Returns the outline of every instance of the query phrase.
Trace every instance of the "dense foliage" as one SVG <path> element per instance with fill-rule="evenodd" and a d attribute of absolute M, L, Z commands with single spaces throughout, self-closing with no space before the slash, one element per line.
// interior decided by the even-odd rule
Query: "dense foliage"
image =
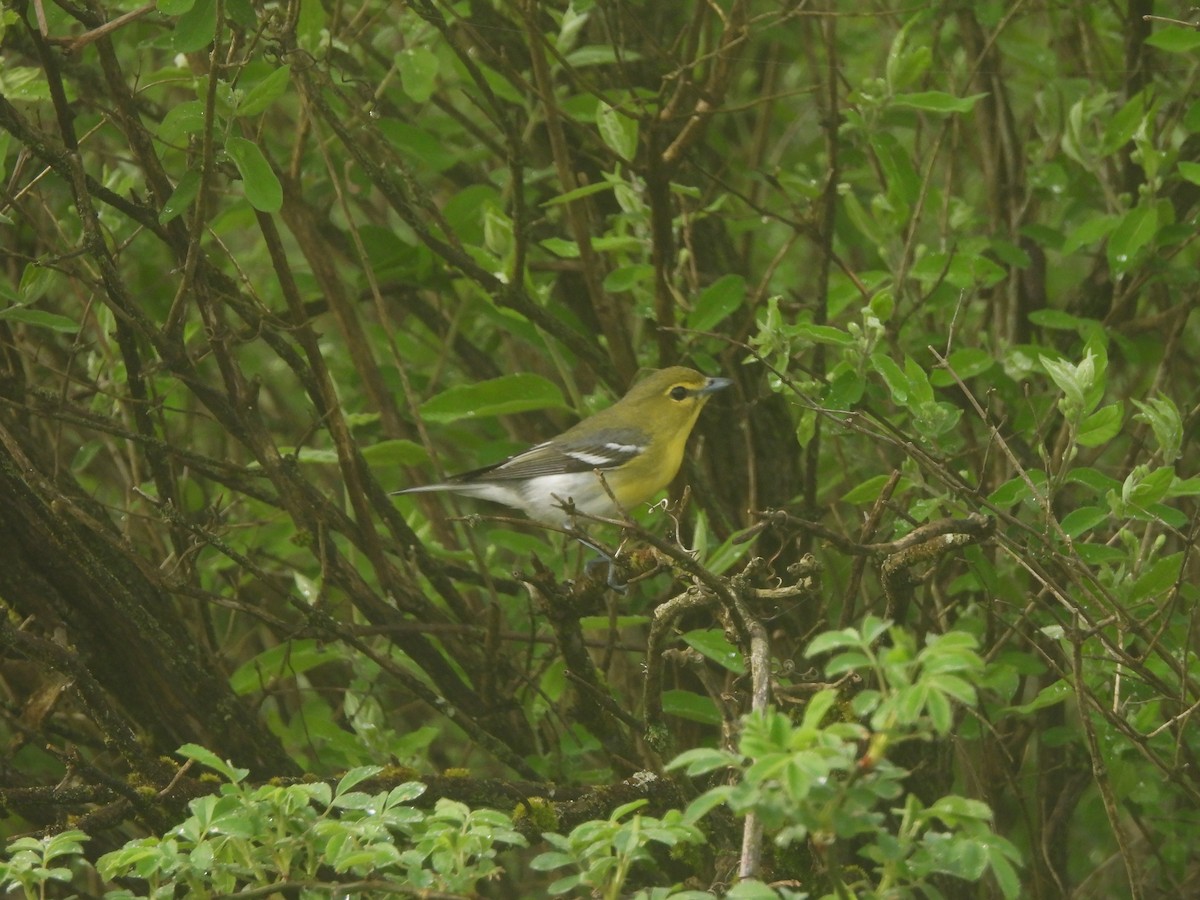
<path fill-rule="evenodd" d="M 425 890 L 450 895 L 744 896 L 1180 897 L 1200 885 L 1200 637 L 1196 558 L 1200 165 L 1199 34 L 1167 3 L 877 3 L 868 12 L 733 0 L 670 2 L 160 0 L 157 4 L 24 0 L 0 14 L 0 757 L 0 891 L 217 896 L 274 885 L 303 897 Z M 625 591 L 613 591 L 577 542 L 485 504 L 386 492 L 499 459 L 617 398 L 643 369 L 683 362 L 736 381 L 705 408 L 671 497 L 618 526 L 578 523 L 617 557 Z"/>

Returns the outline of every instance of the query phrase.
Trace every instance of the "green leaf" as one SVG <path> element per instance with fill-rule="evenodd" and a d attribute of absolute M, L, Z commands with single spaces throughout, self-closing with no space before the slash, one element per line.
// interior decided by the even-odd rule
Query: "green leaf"
<path fill-rule="evenodd" d="M 723 632 L 714 629 L 688 631 L 682 636 L 685 643 L 707 658 L 736 674 L 745 674 L 745 663 L 740 652 L 725 637 Z"/>
<path fill-rule="evenodd" d="M 191 135 L 200 133 L 204 127 L 205 104 L 199 100 L 191 100 L 174 105 L 166 113 L 159 124 L 156 133 L 157 138 L 167 144 L 178 145 L 185 143 L 185 138 Z"/>
<path fill-rule="evenodd" d="M 176 20 L 172 36 L 172 47 L 176 53 L 190 53 L 204 49 L 214 40 L 216 29 L 216 0 L 195 0 L 194 4 Z"/>
<path fill-rule="evenodd" d="M 1034 699 L 1025 704 L 1009 707 L 1008 711 L 1025 715 L 1065 702 L 1072 694 L 1072 689 L 1066 681 L 1058 680 L 1042 688 Z"/>
<path fill-rule="evenodd" d="M 1034 499 L 1030 489 L 1030 484 L 1039 489 L 1045 485 L 1047 477 L 1043 470 L 1028 470 L 1025 477 L 1019 475 L 1014 477 L 996 489 L 988 498 L 988 502 L 999 507 L 1008 507 L 1014 504 Z"/>
<path fill-rule="evenodd" d="M 466 418 L 483 418 L 547 408 L 566 408 L 560 390 L 545 378 L 531 373 L 519 373 L 472 384 L 458 385 L 432 397 L 421 405 L 421 415 L 426 421 L 444 423 Z"/>
<path fill-rule="evenodd" d="M 705 725 L 721 725 L 722 717 L 711 697 L 684 690 L 672 689 L 662 692 L 662 708 L 664 713 Z"/>
<path fill-rule="evenodd" d="M 667 766 L 667 770 L 675 770 L 686 767 L 686 773 L 690 776 L 705 774 L 720 768 L 726 768 L 737 764 L 739 760 L 737 756 L 727 751 L 711 748 L 700 747 L 686 751 L 676 756 Z"/>
<path fill-rule="evenodd" d="M 1123 404 L 1119 402 L 1102 407 L 1084 418 L 1079 427 L 1075 442 L 1085 447 L 1098 447 L 1110 441 L 1120 432 L 1123 421 Z"/>
<path fill-rule="evenodd" d="M 1133 137 L 1135 133 L 1143 124 L 1146 113 L 1146 96 L 1144 92 L 1139 92 L 1104 123 L 1104 131 L 1102 139 L 1097 149 L 1101 155 L 1111 155 L 1127 144 Z"/>
<path fill-rule="evenodd" d="M 1180 174 L 1185 180 L 1194 184 L 1200 185 L 1200 163 L 1181 161 L 1178 164 L 1178 169 Z"/>
<path fill-rule="evenodd" d="M 1111 512 L 1108 508 L 1092 506 L 1087 506 L 1074 509 L 1063 517 L 1060 524 L 1063 530 L 1068 536 L 1075 538 L 1110 520 Z"/>
<path fill-rule="evenodd" d="M 238 105 L 236 111 L 237 116 L 251 116 L 261 114 L 277 99 L 283 94 L 289 85 L 290 75 L 290 66 L 284 65 L 275 69 L 250 89 Z"/>
<path fill-rule="evenodd" d="M 687 326 L 691 329 L 703 332 L 711 331 L 715 326 L 739 308 L 745 300 L 746 289 L 745 280 L 742 276 L 734 274 L 726 274 L 703 290 L 696 299 L 692 310 L 687 319 Z"/>
<path fill-rule="evenodd" d="M 888 196 L 894 205 L 907 209 L 915 203 L 919 196 L 921 188 L 920 177 L 907 151 L 892 133 L 884 131 L 873 135 L 871 139 L 871 146 L 885 178 Z"/>
<path fill-rule="evenodd" d="M 1186 28 L 1174 26 L 1169 26 L 1157 31 L 1145 40 L 1146 44 L 1168 52 L 1186 54 L 1194 53 L 1196 50 L 1200 50 L 1200 32 L 1193 28 Z"/>
<path fill-rule="evenodd" d="M 1146 508 L 1161 501 L 1165 497 L 1175 478 L 1174 468 L 1167 466 L 1163 466 L 1151 471 L 1145 466 L 1137 466 L 1126 478 L 1122 486 L 1121 498 L 1125 504 Z"/>
<path fill-rule="evenodd" d="M 199 169 L 189 169 L 183 175 L 165 204 L 159 214 L 159 223 L 165 225 L 184 212 L 192 203 L 197 195 L 201 180 Z"/>
<path fill-rule="evenodd" d="M 575 857 L 566 853 L 553 851 L 551 852 L 543 852 L 530 861 L 530 868 L 536 871 L 549 871 L 575 864 Z"/>
<path fill-rule="evenodd" d="M 197 0 L 157 0 L 156 4 L 156 8 L 160 13 L 170 16 L 176 16 L 181 15 L 191 9 Z"/>
<path fill-rule="evenodd" d="M 1118 217 L 1110 214 L 1098 214 L 1086 220 L 1068 234 L 1063 243 L 1061 251 L 1064 256 L 1068 256 L 1083 248 L 1096 244 L 1112 232 L 1118 223 Z"/>
<path fill-rule="evenodd" d="M 1164 461 L 1168 464 L 1174 463 L 1180 454 L 1183 434 L 1183 422 L 1177 407 L 1170 398 L 1160 393 L 1158 397 L 1152 398 L 1144 402 L 1134 399 L 1134 403 L 1139 411 L 1134 417 L 1150 425 L 1154 434 Z"/>
<path fill-rule="evenodd" d="M 949 368 L 961 380 L 965 381 L 989 371 L 996 363 L 995 357 L 988 351 L 978 348 L 963 348 L 952 352 L 947 361 Z M 939 368 L 929 374 L 929 382 L 938 387 L 946 387 L 956 383 L 951 373 Z"/>
<path fill-rule="evenodd" d="M 248 140 L 238 137 L 229 137 L 226 142 L 225 150 L 233 160 L 242 177 L 243 188 L 247 199 L 254 208 L 265 213 L 276 213 L 282 208 L 283 196 L 282 187 L 258 145 Z"/>
<path fill-rule="evenodd" d="M 861 647 L 862 639 L 858 632 L 851 627 L 839 630 L 825 632 L 816 636 L 810 643 L 804 653 L 805 658 L 809 658 L 828 651 L 845 647 Z"/>
<path fill-rule="evenodd" d="M 369 463 L 376 466 L 391 465 L 410 466 L 422 464 L 428 460 L 428 454 L 424 447 L 412 441 L 401 439 L 391 439 L 362 447 L 362 456 Z"/>
<path fill-rule="evenodd" d="M 604 143 L 620 157 L 624 160 L 633 160 L 636 155 L 638 139 L 638 122 L 604 102 L 600 102 L 597 107 L 596 116 L 596 123 Z"/>
<path fill-rule="evenodd" d="M 417 46 L 402 50 L 396 55 L 395 62 L 404 92 L 416 103 L 423 104 L 429 100 L 435 88 L 440 65 L 438 57 L 426 47 Z"/>
<path fill-rule="evenodd" d="M 963 113 L 970 112 L 981 98 L 988 96 L 985 92 L 964 97 L 957 97 L 951 94 L 939 91 L 927 91 L 895 95 L 890 102 L 894 106 L 938 113 Z"/>
<path fill-rule="evenodd" d="M 1127 600 L 1131 603 L 1156 596 L 1174 587 L 1179 578 L 1185 554 L 1179 552 L 1156 561 L 1141 575 L 1131 585 Z"/>
<path fill-rule="evenodd" d="M 543 208 L 564 204 L 579 199 L 594 195 L 601 192 L 611 190 L 615 187 L 614 182 L 606 181 L 596 181 L 558 195 L 542 203 Z"/>
<path fill-rule="evenodd" d="M 855 504 L 873 503 L 880 495 L 883 488 L 891 478 L 886 475 L 879 475 L 868 479 L 847 491 L 840 499 L 844 502 Z M 901 477 L 892 496 L 898 496 L 906 491 L 913 483 L 909 480 Z"/>
<path fill-rule="evenodd" d="M 214 770 L 223 775 L 232 783 L 239 783 L 249 775 L 249 769 L 238 768 L 223 760 L 213 752 L 201 746 L 191 743 L 186 743 L 177 750 L 177 754 L 185 758 L 193 760 Z"/>
<path fill-rule="evenodd" d="M 910 386 L 909 380 L 903 369 L 889 356 L 880 351 L 872 354 L 869 361 L 873 369 L 880 375 L 893 399 L 898 404 L 905 406 L 909 402 Z"/>
<path fill-rule="evenodd" d="M 361 766 L 351 769 L 344 774 L 337 784 L 335 794 L 339 796 L 349 791 L 358 784 L 375 776 L 384 770 L 384 766 L 371 765 L 367 766 Z"/>
<path fill-rule="evenodd" d="M 275 645 L 260 653 L 238 667 L 230 677 L 230 685 L 234 693 L 242 696 L 269 688 L 280 679 L 291 679 L 319 666 L 342 659 L 335 648 L 314 639 L 298 639 Z"/>
<path fill-rule="evenodd" d="M 739 881 L 721 895 L 728 900 L 779 900 L 780 894 L 771 886 L 756 879 L 747 879 Z"/>
<path fill-rule="evenodd" d="M 618 293 L 630 290 L 638 285 L 650 280 L 654 274 L 654 267 L 650 264 L 633 264 L 613 269 L 605 278 L 603 284 L 604 290 L 611 293 Z"/>
<path fill-rule="evenodd" d="M 831 326 L 816 325 L 809 323 L 798 323 L 793 328 L 793 334 L 797 337 L 806 339 L 813 342 L 837 346 L 849 346 L 855 343 L 855 338 L 844 330 Z"/>
<path fill-rule="evenodd" d="M 73 333 L 78 332 L 81 326 L 71 319 L 65 316 L 21 306 L 12 306 L 0 311 L 0 319 L 48 329 L 54 331 L 65 333 Z"/>
<path fill-rule="evenodd" d="M 1116 274 L 1120 275 L 1132 268 L 1136 261 L 1137 254 L 1152 240 L 1158 229 L 1158 216 L 1157 207 L 1152 204 L 1133 208 L 1123 215 L 1110 235 L 1107 250 L 1107 256 L 1110 268 Z"/>
<path fill-rule="evenodd" d="M 871 660 L 864 652 L 853 650 L 836 654 L 826 665 L 824 670 L 828 676 L 835 677 L 847 672 L 870 668 Z"/>

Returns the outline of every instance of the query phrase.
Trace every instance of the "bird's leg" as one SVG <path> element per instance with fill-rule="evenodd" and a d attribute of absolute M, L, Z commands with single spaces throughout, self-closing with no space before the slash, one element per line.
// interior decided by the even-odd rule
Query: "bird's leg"
<path fill-rule="evenodd" d="M 598 566 L 607 564 L 606 584 L 611 589 L 620 593 L 626 592 L 628 587 L 626 582 L 618 580 L 617 575 L 618 566 L 617 557 L 619 550 L 616 555 L 610 553 L 604 548 L 590 539 L 587 535 L 580 531 L 572 530 L 571 535 L 581 544 L 597 553 L 600 558 L 594 558 L 585 563 L 585 571 L 590 575 Z"/>

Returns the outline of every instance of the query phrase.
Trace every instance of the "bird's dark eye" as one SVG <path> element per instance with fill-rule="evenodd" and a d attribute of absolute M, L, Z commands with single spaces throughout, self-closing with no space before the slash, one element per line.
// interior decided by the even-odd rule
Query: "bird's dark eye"
<path fill-rule="evenodd" d="M 684 386 L 680 385 L 674 387 L 670 390 L 669 395 L 673 400 L 680 401 L 686 398 L 689 394 L 688 390 Z"/>

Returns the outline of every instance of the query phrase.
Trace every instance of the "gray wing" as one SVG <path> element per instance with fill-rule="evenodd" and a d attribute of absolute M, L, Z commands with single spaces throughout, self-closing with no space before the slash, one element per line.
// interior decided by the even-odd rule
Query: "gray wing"
<path fill-rule="evenodd" d="M 598 470 L 609 470 L 622 465 L 644 452 L 649 437 L 638 428 L 623 429 L 606 429 L 596 438 L 573 439 L 569 431 L 558 440 L 536 445 L 499 463 L 454 476 L 455 483 L 469 482 L 483 478 L 490 480 L 526 479 L 544 475 L 567 474 Z"/>

